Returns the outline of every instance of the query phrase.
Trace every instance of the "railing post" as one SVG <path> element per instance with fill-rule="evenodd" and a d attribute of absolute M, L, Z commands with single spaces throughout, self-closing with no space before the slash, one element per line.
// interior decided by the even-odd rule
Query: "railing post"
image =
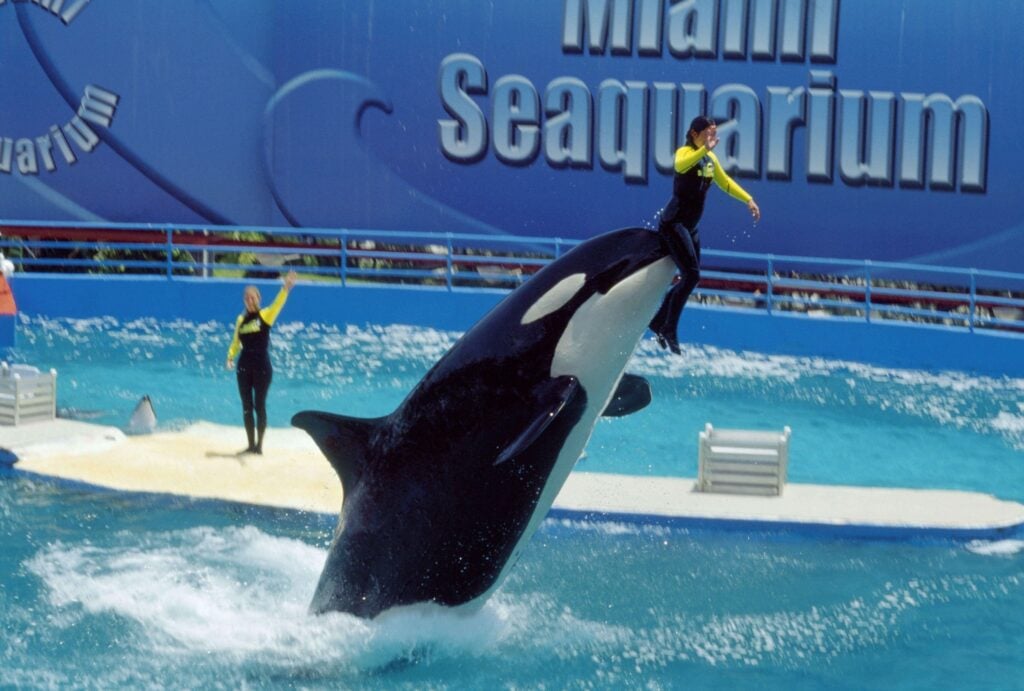
<path fill-rule="evenodd" d="M 450 292 L 453 288 L 453 265 L 452 258 L 453 252 L 452 237 L 452 233 L 448 232 L 446 235 L 447 250 L 446 263 L 446 279 L 447 287 Z"/>
<path fill-rule="evenodd" d="M 554 239 L 555 249 L 555 259 L 558 259 L 561 255 L 561 249 L 562 239 L 557 237 Z"/>
<path fill-rule="evenodd" d="M 969 325 L 968 323 L 970 333 L 974 333 L 975 328 L 976 308 L 976 269 L 972 268 L 970 271 L 970 282 Z"/>
<path fill-rule="evenodd" d="M 168 280 L 173 280 L 173 229 L 167 227 L 166 232 L 166 273 Z"/>
<path fill-rule="evenodd" d="M 867 323 L 871 323 L 871 281 L 871 260 L 865 260 L 865 319 Z"/>
<path fill-rule="evenodd" d="M 766 296 L 767 300 L 766 305 L 767 312 L 770 316 L 773 311 L 773 279 L 774 271 L 773 256 L 768 254 L 767 261 L 767 271 L 766 280 L 767 292 Z"/>
<path fill-rule="evenodd" d="M 342 287 L 347 286 L 347 234 L 343 230 L 340 240 L 341 244 L 340 269 L 340 278 Z"/>
<path fill-rule="evenodd" d="M 208 278 L 210 275 L 210 270 L 209 266 L 210 262 L 210 256 L 207 244 L 204 242 L 202 253 L 202 262 L 203 266 L 202 273 L 202 278 Z M 204 228 L 203 233 L 204 238 L 208 241 L 209 235 L 209 230 L 205 229 Z"/>

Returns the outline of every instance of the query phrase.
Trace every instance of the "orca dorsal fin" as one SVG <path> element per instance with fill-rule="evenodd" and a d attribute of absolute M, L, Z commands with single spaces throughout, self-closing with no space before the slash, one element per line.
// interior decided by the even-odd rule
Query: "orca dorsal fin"
<path fill-rule="evenodd" d="M 638 375 L 624 373 L 613 396 L 602 413 L 603 417 L 620 417 L 636 412 L 646 407 L 651 402 L 652 398 L 650 383 L 644 378 Z"/>
<path fill-rule="evenodd" d="M 352 492 L 362 477 L 367 466 L 369 457 L 368 448 L 374 433 L 384 418 L 357 418 L 316 411 L 302 411 L 293 416 L 291 424 L 309 433 L 339 476 L 346 497 Z"/>

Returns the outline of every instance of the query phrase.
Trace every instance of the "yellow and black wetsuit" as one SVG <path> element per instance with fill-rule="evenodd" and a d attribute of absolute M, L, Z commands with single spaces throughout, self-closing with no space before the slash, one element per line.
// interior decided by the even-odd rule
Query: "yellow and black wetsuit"
<path fill-rule="evenodd" d="M 671 288 L 649 327 L 663 345 L 667 345 L 678 354 L 677 330 L 680 314 L 700 278 L 700 244 L 698 224 L 703 214 L 707 192 L 712 182 L 737 200 L 747 203 L 753 198 L 725 172 L 714 153 L 702 146 L 697 149 L 690 143 L 677 150 L 675 159 L 672 197 L 662 212 L 658 230 L 681 273 L 681 280 Z"/>
<path fill-rule="evenodd" d="M 243 409 L 244 422 L 249 444 L 248 451 L 262 453 L 262 444 L 267 422 L 266 399 L 272 379 L 273 371 L 269 355 L 270 333 L 273 324 L 284 305 L 288 295 L 288 289 L 282 288 L 271 305 L 256 312 L 247 312 L 238 316 L 232 341 L 229 347 L 228 358 L 232 359 L 242 350 L 237 366 L 237 381 Z"/>

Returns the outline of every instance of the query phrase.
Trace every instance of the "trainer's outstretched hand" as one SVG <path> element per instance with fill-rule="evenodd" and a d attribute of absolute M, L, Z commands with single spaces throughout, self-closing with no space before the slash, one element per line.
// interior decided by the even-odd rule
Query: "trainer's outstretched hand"
<path fill-rule="evenodd" d="M 293 269 L 284 277 L 284 287 L 289 293 L 297 280 L 297 275 Z"/>
<path fill-rule="evenodd" d="M 755 201 L 752 198 L 748 203 L 748 208 L 753 218 L 753 223 L 756 225 L 759 221 L 761 217 L 761 213 L 759 207 Z"/>

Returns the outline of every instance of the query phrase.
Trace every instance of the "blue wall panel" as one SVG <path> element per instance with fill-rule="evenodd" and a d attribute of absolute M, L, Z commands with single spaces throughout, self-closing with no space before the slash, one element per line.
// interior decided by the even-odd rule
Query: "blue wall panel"
<path fill-rule="evenodd" d="M 709 247 L 784 254 L 929 262 L 1013 271 L 1024 265 L 1024 202 L 1017 189 L 1024 152 L 1024 91 L 1019 88 L 1019 38 L 1024 6 L 1019 0 L 602 0 L 344 0 L 179 0 L 173 3 L 129 0 L 0 1 L 0 218 L 172 222 L 498 232 L 577 238 L 614 228 L 653 222 L 668 195 L 672 154 L 689 119 L 702 110 L 725 120 L 720 158 L 761 204 L 765 220 L 752 229 L 742 206 L 716 192 L 704 221 L 703 238 Z"/>

